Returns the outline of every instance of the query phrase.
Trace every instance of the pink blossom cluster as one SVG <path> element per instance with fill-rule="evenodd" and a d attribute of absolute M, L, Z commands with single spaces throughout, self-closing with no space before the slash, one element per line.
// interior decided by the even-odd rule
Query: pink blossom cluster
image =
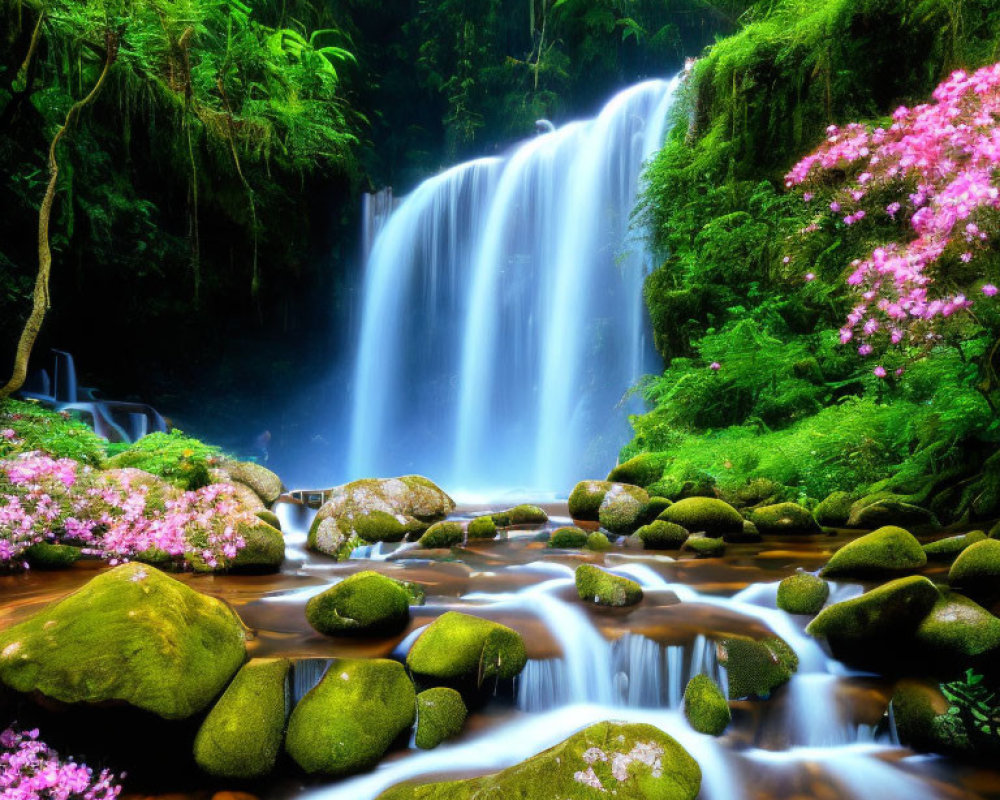
<path fill-rule="evenodd" d="M 0 733 L 0 800 L 113 800 L 121 793 L 121 786 L 117 784 L 118 778 L 107 769 L 97 774 L 86 765 L 60 759 L 59 754 L 38 739 L 39 730 L 19 731 L 9 728 Z"/>
<path fill-rule="evenodd" d="M 934 337 L 934 324 L 972 306 L 972 300 L 963 292 L 935 294 L 932 288 L 936 274 L 951 264 L 970 263 L 990 239 L 980 227 L 987 212 L 1000 208 L 997 168 L 1000 164 L 1000 63 L 969 73 L 957 71 L 933 91 L 934 102 L 895 110 L 891 126 L 871 129 L 858 123 L 828 128 L 826 142 L 795 165 L 786 176 L 786 187 L 810 184 L 817 189 L 826 175 L 843 171 L 852 176 L 837 192 L 827 208 L 850 226 L 877 212 L 909 224 L 910 238 L 875 248 L 867 258 L 854 261 L 847 282 L 861 297 L 839 334 L 843 344 L 860 338 L 859 352 L 866 356 L 874 351 L 873 343 L 885 346 Z M 988 298 L 996 294 L 997 288 L 988 283 L 979 288 Z M 894 193 L 899 197 L 882 208 L 878 198 Z M 807 191 L 802 199 L 812 201 L 815 192 Z M 812 224 L 804 232 L 818 229 Z M 886 370 L 875 370 L 882 378 Z"/>

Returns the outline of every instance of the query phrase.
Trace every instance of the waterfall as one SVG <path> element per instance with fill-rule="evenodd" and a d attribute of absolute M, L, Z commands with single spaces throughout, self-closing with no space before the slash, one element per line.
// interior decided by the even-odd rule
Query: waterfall
<path fill-rule="evenodd" d="M 659 148 L 677 81 L 647 81 L 619 93 L 593 120 L 572 123 L 527 141 L 505 156 L 466 162 L 424 182 L 395 208 L 374 239 L 365 269 L 362 320 L 354 377 L 348 473 L 351 478 L 419 471 L 459 490 L 503 486 L 560 492 L 586 474 L 605 470 L 629 435 L 622 395 L 655 364 L 642 305 L 642 282 L 651 264 L 639 238 L 631 233 L 630 218 L 639 191 L 642 166 Z"/>

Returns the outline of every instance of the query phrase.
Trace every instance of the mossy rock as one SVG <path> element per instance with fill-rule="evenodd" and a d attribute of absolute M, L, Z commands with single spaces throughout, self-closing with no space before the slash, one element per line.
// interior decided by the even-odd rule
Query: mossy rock
<path fill-rule="evenodd" d="M 280 531 L 282 529 L 280 519 L 273 511 L 266 509 L 262 509 L 255 512 L 258 519 L 263 521 Z"/>
<path fill-rule="evenodd" d="M 244 665 L 202 723 L 194 742 L 194 756 L 199 767 L 209 774 L 222 778 L 247 779 L 263 777 L 272 771 L 281 750 L 286 720 L 286 682 L 291 663 L 287 658 L 273 659 L 255 659 Z"/>
<path fill-rule="evenodd" d="M 69 568 L 82 557 L 80 549 L 68 545 L 40 542 L 31 546 L 24 551 L 24 557 L 33 569 L 42 570 L 59 570 Z"/>
<path fill-rule="evenodd" d="M 638 522 L 643 525 L 647 524 L 657 519 L 660 514 L 672 504 L 671 500 L 664 498 L 651 496 L 648 502 L 643 505 L 639 515 Z"/>
<path fill-rule="evenodd" d="M 237 615 L 225 603 L 196 591 L 150 566 L 130 562 L 98 575 L 75 592 L 19 624 L 0 632 L 0 682 L 21 693 L 37 693 L 64 703 L 125 703 L 169 719 L 185 719 L 208 707 L 246 658 L 245 629 Z"/>
<path fill-rule="evenodd" d="M 495 512 L 490 515 L 490 519 L 493 521 L 496 528 L 504 528 L 508 527 L 512 524 L 511 522 L 509 513 L 505 511 L 498 512 Z"/>
<path fill-rule="evenodd" d="M 829 596 L 830 588 L 827 582 L 820 577 L 809 573 L 801 572 L 783 579 L 779 584 L 777 594 L 777 607 L 789 613 L 814 615 L 818 613 L 826 602 Z"/>
<path fill-rule="evenodd" d="M 923 545 L 924 552 L 929 560 L 950 560 L 956 556 L 968 547 L 987 538 L 983 531 L 971 531 L 964 534 L 945 538 Z"/>
<path fill-rule="evenodd" d="M 644 549 L 655 550 L 679 549 L 689 537 L 688 531 L 679 525 L 662 520 L 656 520 L 651 523 L 640 527 L 634 534 L 642 541 Z"/>
<path fill-rule="evenodd" d="M 488 515 L 484 515 L 475 518 L 469 521 L 467 528 L 467 535 L 468 539 L 495 539 L 497 532 L 497 526 L 492 517 Z"/>
<path fill-rule="evenodd" d="M 1000 620 L 972 600 L 954 592 L 944 591 L 916 630 L 915 639 L 922 652 L 934 657 L 939 663 L 964 664 L 970 660 L 995 651 L 1000 645 Z"/>
<path fill-rule="evenodd" d="M 904 679 L 897 684 L 890 701 L 890 709 L 900 743 L 920 752 L 939 752 L 948 753 L 968 749 L 962 746 L 956 747 L 956 743 L 947 732 L 947 727 L 939 724 L 940 720 L 948 715 L 949 703 L 937 686 L 910 679 Z"/>
<path fill-rule="evenodd" d="M 861 499 L 853 504 L 845 526 L 853 528 L 879 528 L 885 526 L 905 526 L 917 529 L 931 529 L 939 527 L 939 522 L 933 513 L 928 510 L 896 498 L 876 495 Z"/>
<path fill-rule="evenodd" d="M 289 720 L 285 746 L 288 754 L 306 773 L 336 776 L 351 774 L 371 768 L 380 760 L 394 740 L 414 723 L 416 706 L 415 690 L 402 665 L 387 659 L 335 659 L 318 685 L 306 694 L 294 709 Z"/>
<path fill-rule="evenodd" d="M 691 497 L 676 502 L 662 513 L 659 519 L 675 523 L 692 533 L 701 532 L 711 537 L 722 537 L 728 534 L 738 534 L 743 532 L 743 518 L 735 508 L 721 500 L 715 498 Z"/>
<path fill-rule="evenodd" d="M 439 617 L 424 630 L 414 643 L 406 659 L 406 664 L 413 673 L 431 681 L 474 683 L 480 685 L 487 680 L 495 678 L 509 679 L 519 675 L 526 663 L 526 651 L 521 635 L 509 627 L 489 620 L 458 612 L 449 611 Z"/>
<path fill-rule="evenodd" d="M 959 588 L 974 597 L 995 598 L 1000 592 L 1000 540 L 988 539 L 973 544 L 961 552 L 951 566 L 948 577 L 949 584 Z"/>
<path fill-rule="evenodd" d="M 417 519 L 401 514 L 394 514 L 380 510 L 372 510 L 365 514 L 360 514 L 353 518 L 350 525 L 344 525 L 345 531 L 349 536 L 352 532 L 366 542 L 399 542 L 411 535 L 416 535 L 424 532 L 429 527 Z"/>
<path fill-rule="evenodd" d="M 240 523 L 238 530 L 246 545 L 238 551 L 236 557 L 229 563 L 229 569 L 234 572 L 259 573 L 277 572 L 285 560 L 285 543 L 283 535 L 280 530 L 262 520 L 254 524 Z"/>
<path fill-rule="evenodd" d="M 594 603 L 598 605 L 620 607 L 635 605 L 642 600 L 643 594 L 641 586 L 633 580 L 612 574 L 592 565 L 586 564 L 578 566 L 575 573 L 575 582 L 580 599 Z"/>
<path fill-rule="evenodd" d="M 548 515 L 543 509 L 536 505 L 522 504 L 500 513 L 507 515 L 509 526 L 522 525 L 538 525 L 545 524 L 548 520 Z"/>
<path fill-rule="evenodd" d="M 324 520 L 310 532 L 310 549 L 323 553 L 339 561 L 348 560 L 354 549 L 365 544 L 365 540 L 355 533 L 345 533 L 336 519 L 329 518 Z"/>
<path fill-rule="evenodd" d="M 846 526 L 854 501 L 850 493 L 843 491 L 834 491 L 818 504 L 812 513 L 815 519 L 821 526 L 838 527 Z"/>
<path fill-rule="evenodd" d="M 839 549 L 821 571 L 823 576 L 873 576 L 911 572 L 926 566 L 927 557 L 918 540 L 906 530 L 893 526 L 886 526 L 853 540 Z"/>
<path fill-rule="evenodd" d="M 358 634 L 367 635 L 396 633 L 406 626 L 409 619 L 410 595 L 399 582 L 373 571 L 364 571 L 351 576 L 310 599 L 306 605 L 305 614 L 310 625 L 319 632 L 328 635 L 347 635 Z"/>
<path fill-rule="evenodd" d="M 270 506 L 282 493 L 284 488 L 280 477 L 272 471 L 261 465 L 253 462 L 226 461 L 221 467 L 232 479 L 250 487 L 266 505 Z"/>
<path fill-rule="evenodd" d="M 461 523 L 448 521 L 435 523 L 429 527 L 419 540 L 420 547 L 429 549 L 446 548 L 462 544 L 464 537 L 464 533 Z"/>
<path fill-rule="evenodd" d="M 726 543 L 757 543 L 762 541 L 762 536 L 756 525 L 749 520 L 744 519 L 741 532 L 733 532 L 724 534 L 722 538 Z"/>
<path fill-rule="evenodd" d="M 591 800 L 605 796 L 623 800 L 694 800 L 700 791 L 701 771 L 697 763 L 679 743 L 659 728 L 647 724 L 602 722 L 580 731 L 554 747 L 500 772 L 471 779 L 424 784 L 403 783 L 387 790 L 376 800 L 498 800 L 558 798 L 562 800 Z"/>
<path fill-rule="evenodd" d="M 789 493 L 786 487 L 776 481 L 766 478 L 756 478 L 749 481 L 738 489 L 732 495 L 732 504 L 740 507 L 761 506 L 778 503 Z"/>
<path fill-rule="evenodd" d="M 722 734 L 731 721 L 731 713 L 726 697 L 713 680 L 706 675 L 700 674 L 691 678 L 684 691 L 684 714 L 694 730 L 707 735 L 718 736 Z"/>
<path fill-rule="evenodd" d="M 719 663 L 727 669 L 729 699 L 737 699 L 747 697 L 768 697 L 774 689 L 788 681 L 798 668 L 798 659 L 791 647 L 779 637 L 760 640 L 739 636 L 726 638 L 716 644 Z"/>
<path fill-rule="evenodd" d="M 1000 539 L 1000 520 L 990 528 L 988 534 L 988 538 L 993 539 Z"/>
<path fill-rule="evenodd" d="M 645 488 L 662 478 L 664 466 L 670 461 L 666 454 L 646 452 L 638 455 L 614 467 L 607 477 L 607 481 L 629 484 Z"/>
<path fill-rule="evenodd" d="M 693 535 L 688 537 L 682 545 L 681 550 L 687 552 L 693 552 L 698 558 L 708 558 L 721 557 L 724 553 L 726 545 L 723 539 L 710 537 L 703 535 Z"/>
<path fill-rule="evenodd" d="M 586 480 L 576 484 L 569 497 L 568 506 L 570 516 L 575 519 L 597 521 L 599 517 L 599 510 L 604 497 L 614 484 L 609 481 Z"/>
<path fill-rule="evenodd" d="M 594 531 L 587 536 L 585 548 L 594 552 L 605 552 L 611 549 L 612 545 L 607 536 L 602 531 Z"/>
<path fill-rule="evenodd" d="M 605 494 L 598 511 L 598 518 L 602 527 L 614 534 L 627 534 L 639 527 L 639 519 L 642 509 L 650 501 L 646 491 L 638 487 L 621 484 L 612 484 L 611 488 Z"/>
<path fill-rule="evenodd" d="M 467 715 L 467 709 L 460 693 L 448 687 L 435 687 L 417 694 L 417 719 L 415 741 L 416 746 L 421 749 L 432 749 L 438 746 L 441 742 L 458 735 L 461 731 Z"/>
<path fill-rule="evenodd" d="M 578 549 L 584 547 L 587 542 L 587 533 L 578 527 L 572 526 L 564 526 L 553 531 L 548 541 L 549 547 L 563 549 Z"/>
<path fill-rule="evenodd" d="M 820 532 L 820 528 L 810 511 L 797 503 L 786 502 L 757 508 L 750 512 L 748 518 L 756 527 L 761 534 L 768 535 L 797 534 L 815 534 Z"/>

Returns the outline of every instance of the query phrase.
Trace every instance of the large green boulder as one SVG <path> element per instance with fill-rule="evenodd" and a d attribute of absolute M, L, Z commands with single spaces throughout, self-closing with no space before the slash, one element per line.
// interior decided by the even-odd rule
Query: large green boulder
<path fill-rule="evenodd" d="M 733 636 L 716 643 L 719 662 L 727 671 L 729 699 L 737 699 L 747 697 L 768 697 L 775 688 L 786 683 L 797 670 L 798 658 L 790 646 L 780 637 L 758 640 L 749 637 Z"/>
<path fill-rule="evenodd" d="M 374 634 L 389 634 L 398 632 L 407 624 L 409 617 L 410 595 L 400 582 L 373 571 L 365 571 L 350 576 L 308 601 L 305 612 L 309 624 L 318 632 L 329 635 Z"/>
<path fill-rule="evenodd" d="M 649 500 L 642 508 L 639 515 L 638 522 L 643 525 L 650 523 L 657 519 L 659 515 L 671 505 L 673 501 L 662 497 L 650 496 Z"/>
<path fill-rule="evenodd" d="M 670 736 L 658 728 L 647 724 L 601 722 L 580 731 L 554 747 L 500 772 L 475 778 L 418 785 L 407 783 L 391 788 L 379 796 L 378 800 L 523 800 L 591 800 L 610 796 L 618 800 L 694 800 L 698 795 L 701 783 L 701 771 L 696 761 Z"/>
<path fill-rule="evenodd" d="M 607 536 L 602 531 L 593 531 L 587 536 L 585 548 L 594 552 L 605 552 L 611 549 L 612 545 Z"/>
<path fill-rule="evenodd" d="M 826 581 L 815 575 L 808 573 L 801 572 L 783 579 L 779 584 L 777 594 L 777 607 L 791 614 L 815 614 L 820 611 L 828 598 L 830 589 Z"/>
<path fill-rule="evenodd" d="M 663 520 L 655 520 L 650 523 L 639 528 L 634 534 L 642 541 L 643 549 L 654 550 L 679 549 L 689 537 L 688 531 L 679 525 Z"/>
<path fill-rule="evenodd" d="M 607 481 L 616 482 L 639 486 L 644 488 L 657 481 L 662 477 L 664 467 L 669 459 L 664 453 L 642 453 L 614 467 L 607 477 Z"/>
<path fill-rule="evenodd" d="M 462 543 L 464 538 L 464 532 L 461 524 L 453 521 L 436 522 L 428 528 L 419 539 L 419 545 L 423 548 L 432 549 L 449 548 Z"/>
<path fill-rule="evenodd" d="M 568 508 L 570 516 L 575 519 L 597 521 L 599 517 L 599 509 L 605 495 L 614 484 L 609 481 L 586 480 L 576 484 L 568 499 Z"/>
<path fill-rule="evenodd" d="M 611 488 L 605 494 L 598 511 L 598 518 L 602 527 L 614 534 L 627 534 L 639 527 L 639 519 L 642 512 L 649 500 L 647 493 L 641 488 L 624 484 L 612 484 Z"/>
<path fill-rule="evenodd" d="M 964 534 L 948 537 L 923 545 L 923 549 L 928 559 L 946 561 L 955 557 L 969 546 L 987 538 L 983 531 L 971 531 Z"/>
<path fill-rule="evenodd" d="M 335 659 L 318 685 L 306 694 L 294 709 L 289 720 L 285 746 L 288 754 L 306 773 L 337 776 L 355 773 L 371 768 L 380 760 L 397 736 L 412 726 L 416 711 L 416 696 L 414 688 L 401 663 L 385 659 Z"/>
<path fill-rule="evenodd" d="M 846 527 L 871 529 L 886 526 L 904 526 L 916 528 L 936 528 L 940 524 L 932 512 L 895 497 L 875 495 L 870 497 L 863 498 L 852 505 L 850 514 L 846 523 Z"/>
<path fill-rule="evenodd" d="M 796 534 L 814 534 L 820 532 L 820 528 L 810 511 L 797 503 L 789 502 L 785 502 L 777 504 L 759 507 L 750 512 L 748 518 L 756 527 L 761 534 L 769 535 Z"/>
<path fill-rule="evenodd" d="M 19 624 L 0 632 L 0 682 L 21 693 L 37 693 L 64 703 L 125 703 L 169 719 L 185 719 L 208 707 L 246 658 L 245 629 L 236 613 L 220 600 L 203 595 L 152 567 L 131 562 L 101 573 L 75 592 Z"/>
<path fill-rule="evenodd" d="M 954 592 L 944 591 L 916 630 L 915 639 L 922 652 L 934 657 L 938 663 L 965 664 L 970 660 L 995 651 L 1000 645 L 1000 620 L 972 600 Z"/>
<path fill-rule="evenodd" d="M 495 539 L 497 532 L 497 527 L 495 522 L 490 515 L 484 515 L 471 519 L 467 526 L 467 535 L 468 539 Z"/>
<path fill-rule="evenodd" d="M 285 543 L 283 535 L 279 530 L 261 519 L 252 524 L 241 523 L 238 529 L 246 545 L 238 551 L 236 556 L 229 565 L 229 569 L 234 572 L 262 573 L 275 572 L 279 570 L 285 558 Z"/>
<path fill-rule="evenodd" d="M 743 518 L 735 508 L 719 499 L 702 497 L 691 497 L 676 502 L 659 515 L 659 519 L 675 523 L 692 533 L 701 532 L 711 537 L 722 537 L 728 534 L 740 534 L 743 530 Z"/>
<path fill-rule="evenodd" d="M 843 491 L 834 491 L 818 504 L 813 512 L 815 520 L 822 526 L 837 527 L 845 526 L 849 518 L 854 501 L 850 493 Z"/>
<path fill-rule="evenodd" d="M 396 478 L 359 480 L 332 489 L 328 494 L 328 499 L 319 510 L 309 530 L 308 546 L 312 549 L 337 557 L 345 541 L 357 536 L 366 541 L 400 541 L 405 537 L 421 533 L 433 523 L 444 519 L 455 507 L 454 501 L 429 479 L 420 476 L 411 475 Z M 320 526 L 327 520 L 334 520 L 334 525 Z"/>
<path fill-rule="evenodd" d="M 825 576 L 874 576 L 912 572 L 926 565 L 927 557 L 918 540 L 906 530 L 892 526 L 886 526 L 849 542 L 834 554 L 820 573 Z"/>
<path fill-rule="evenodd" d="M 612 574 L 592 565 L 584 564 L 577 568 L 575 574 L 575 582 L 580 599 L 600 605 L 619 607 L 634 605 L 641 601 L 643 594 L 641 586 L 633 580 Z"/>
<path fill-rule="evenodd" d="M 552 533 L 549 539 L 548 546 L 552 548 L 565 549 L 578 549 L 585 546 L 587 542 L 587 533 L 578 527 L 572 526 L 565 526 L 557 529 Z"/>
<path fill-rule="evenodd" d="M 519 633 L 499 623 L 462 613 L 449 611 L 439 617 L 424 630 L 414 643 L 406 659 L 407 665 L 412 672 L 426 680 L 480 684 L 493 677 L 509 679 L 519 674 L 525 666 L 527 658 L 523 640 Z"/>
<path fill-rule="evenodd" d="M 536 505 L 522 504 L 509 509 L 501 513 L 506 515 L 508 521 L 508 525 L 540 525 L 545 524 L 548 520 L 548 515 L 543 509 Z"/>
<path fill-rule="evenodd" d="M 342 531 L 337 520 L 329 518 L 320 522 L 310 533 L 311 548 L 323 553 L 340 561 L 348 560 L 355 548 L 365 545 L 366 541 L 353 531 L 349 533 Z"/>
<path fill-rule="evenodd" d="M 197 764 L 208 773 L 222 778 L 247 779 L 263 777 L 271 772 L 281 750 L 286 718 L 286 682 L 291 663 L 288 659 L 255 659 L 244 665 L 201 725 L 194 742 L 194 754 Z"/>
<path fill-rule="evenodd" d="M 416 696 L 417 708 L 417 719 L 415 743 L 419 749 L 432 749 L 445 740 L 461 733 L 467 714 L 467 709 L 460 693 L 448 687 L 436 687 L 421 692 Z"/>
<path fill-rule="evenodd" d="M 904 679 L 897 684 L 891 697 L 890 706 L 898 737 L 902 744 L 919 751 L 939 751 L 947 749 L 947 742 L 943 740 L 940 729 L 935 721 L 948 712 L 949 704 L 937 687 L 911 679 Z"/>
<path fill-rule="evenodd" d="M 721 735 L 731 721 L 731 712 L 725 696 L 713 680 L 706 675 L 700 674 L 691 678 L 684 691 L 684 713 L 692 727 L 698 732 L 714 736 Z"/>
<path fill-rule="evenodd" d="M 973 544 L 960 553 L 952 565 L 948 577 L 948 583 L 975 597 L 993 598 L 1000 593 L 1000 540 L 988 539 Z"/>
<path fill-rule="evenodd" d="M 269 506 L 274 503 L 281 494 L 283 490 L 282 482 L 279 476 L 262 465 L 252 462 L 227 461 L 221 465 L 221 469 L 228 474 L 231 480 L 239 482 L 251 488 L 265 504 Z"/>

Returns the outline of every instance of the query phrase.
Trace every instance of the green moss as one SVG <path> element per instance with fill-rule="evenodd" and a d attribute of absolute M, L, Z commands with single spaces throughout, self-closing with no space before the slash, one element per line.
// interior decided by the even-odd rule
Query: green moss
<path fill-rule="evenodd" d="M 265 522 L 274 528 L 280 531 L 281 529 L 281 523 L 279 517 L 273 511 L 266 509 L 262 509 L 255 512 L 257 518 Z"/>
<path fill-rule="evenodd" d="M 497 531 L 497 525 L 489 514 L 472 519 L 468 524 L 467 529 L 467 534 L 469 539 L 491 539 L 495 538 Z"/>
<path fill-rule="evenodd" d="M 0 458 L 10 458 L 21 453 L 41 451 L 55 458 L 69 458 L 93 467 L 99 467 L 105 456 L 107 442 L 96 435 L 90 427 L 78 420 L 47 409 L 37 403 L 6 398 L 0 402 L 0 429 L 14 431 L 15 439 L 0 438 Z"/>
<path fill-rule="evenodd" d="M 829 596 L 830 588 L 826 581 L 819 577 L 809 573 L 801 572 L 783 579 L 779 584 L 777 594 L 777 607 L 791 614 L 817 614 L 826 602 Z"/>
<path fill-rule="evenodd" d="M 647 524 L 655 520 L 667 508 L 672 505 L 672 501 L 666 498 L 651 496 L 649 500 L 641 509 L 638 520 L 642 524 Z"/>
<path fill-rule="evenodd" d="M 940 745 L 933 721 L 938 715 L 946 713 L 949 705 L 938 689 L 913 680 L 899 681 L 894 690 L 890 703 L 894 723 L 901 743 L 920 751 L 929 751 L 938 749 Z"/>
<path fill-rule="evenodd" d="M 408 783 L 396 786 L 379 795 L 378 800 L 476 800 L 518 798 L 533 800 L 556 798 L 563 800 L 586 800 L 606 796 L 622 800 L 694 800 L 698 795 L 701 783 L 701 771 L 696 761 L 668 734 L 651 725 L 601 722 L 575 734 L 558 745 L 501 772 L 471 779 L 416 785 Z M 626 769 L 616 777 L 612 772 L 612 764 Z M 585 781 L 602 786 L 600 790 L 587 785 Z"/>
<path fill-rule="evenodd" d="M 221 601 L 199 593 L 148 565 L 129 563 L 100 574 L 71 595 L 17 625 L 0 632 L 0 682 L 21 693 L 35 692 L 65 703 L 123 702 L 170 719 L 186 718 L 208 707 L 245 659 L 245 633 L 239 617 Z"/>
<path fill-rule="evenodd" d="M 462 543 L 464 538 L 464 532 L 461 524 L 457 522 L 438 522 L 429 527 L 419 540 L 420 546 L 427 549 L 440 548 L 448 548 Z"/>
<path fill-rule="evenodd" d="M 983 655 L 1000 647 L 1000 620 L 970 599 L 954 592 L 944 592 L 916 630 L 915 638 L 919 646 L 944 662 L 951 664 L 967 663 L 969 659 Z"/>
<path fill-rule="evenodd" d="M 796 503 L 786 502 L 757 508 L 750 512 L 748 518 L 757 528 L 760 533 L 776 535 L 785 534 L 812 534 L 820 532 L 819 526 L 809 510 Z"/>
<path fill-rule="evenodd" d="M 983 531 L 971 531 L 965 534 L 945 538 L 923 545 L 924 552 L 929 560 L 949 560 L 956 556 L 968 547 L 987 538 Z"/>
<path fill-rule="evenodd" d="M 328 518 L 313 526 L 308 535 L 307 545 L 309 549 L 323 553 L 339 561 L 347 560 L 355 548 L 365 544 L 364 540 L 355 533 L 342 530 L 341 522 L 332 518 Z"/>
<path fill-rule="evenodd" d="M 608 476 L 607 481 L 629 484 L 645 488 L 659 480 L 663 473 L 663 469 L 667 459 L 665 454 L 646 452 L 638 455 L 614 467 Z"/>
<path fill-rule="evenodd" d="M 187 490 L 196 489 L 210 484 L 209 469 L 220 456 L 220 449 L 205 444 L 196 439 L 184 436 L 180 431 L 175 429 L 169 433 L 153 433 L 143 437 L 111 457 L 105 463 L 106 468 L 136 468 L 165 479 L 177 487 Z"/>
<path fill-rule="evenodd" d="M 581 529 L 574 526 L 566 526 L 557 529 L 552 533 L 548 543 L 550 548 L 571 549 L 577 549 L 585 546 L 587 542 L 587 533 Z"/>
<path fill-rule="evenodd" d="M 201 725 L 194 742 L 194 757 L 200 768 L 217 777 L 244 779 L 263 777 L 271 772 L 281 749 L 286 719 L 286 683 L 291 661 L 283 659 L 255 659 L 244 665 Z"/>
<path fill-rule="evenodd" d="M 820 525 L 834 527 L 843 527 L 847 523 L 854 500 L 849 492 L 843 491 L 834 491 L 817 505 L 813 513 L 816 520 Z"/>
<path fill-rule="evenodd" d="M 536 505 L 522 504 L 500 513 L 505 513 L 509 521 L 509 525 L 540 525 L 548 522 L 548 515 L 543 509 Z"/>
<path fill-rule="evenodd" d="M 740 534 L 743 529 L 743 518 L 736 509 L 721 500 L 710 498 L 686 498 L 675 503 L 663 512 L 659 518 L 679 525 L 692 533 L 703 532 L 708 536 L 719 537 L 729 534 Z"/>
<path fill-rule="evenodd" d="M 759 641 L 748 637 L 730 637 L 719 642 L 717 646 L 719 663 L 727 669 L 729 699 L 735 699 L 754 696 L 768 697 L 773 689 L 787 682 L 798 668 L 798 659 L 791 647 L 781 638 L 775 637 Z"/>
<path fill-rule="evenodd" d="M 409 619 L 410 596 L 399 582 L 373 571 L 364 571 L 351 576 L 309 600 L 304 611 L 309 624 L 317 631 L 328 635 L 371 634 L 395 633 L 405 627 Z"/>
<path fill-rule="evenodd" d="M 432 749 L 445 740 L 461 733 L 467 714 L 467 709 L 460 693 L 448 687 L 436 687 L 421 692 L 416 696 L 417 708 L 417 720 L 415 742 L 417 747 L 423 749 Z"/>
<path fill-rule="evenodd" d="M 601 531 L 594 531 L 587 536 L 586 543 L 586 548 L 595 552 L 604 552 L 610 549 L 612 546 L 607 536 Z"/>
<path fill-rule="evenodd" d="M 606 492 L 599 508 L 598 518 L 602 527 L 615 534 L 627 534 L 639 527 L 639 518 L 643 508 L 650 501 L 647 493 L 642 488 L 621 484 L 612 484 L 611 488 Z"/>
<path fill-rule="evenodd" d="M 407 666 L 415 674 L 434 680 L 474 682 L 477 686 L 494 677 L 509 679 L 519 674 L 526 664 L 526 652 L 521 635 L 510 628 L 492 621 L 458 612 L 446 612 L 429 625 L 415 642 L 406 659 Z"/>
<path fill-rule="evenodd" d="M 279 476 L 262 465 L 252 462 L 226 461 L 221 468 L 228 473 L 233 481 L 238 481 L 250 487 L 266 505 L 270 506 L 281 494 L 284 488 Z"/>
<path fill-rule="evenodd" d="M 1000 540 L 987 539 L 973 544 L 959 554 L 949 571 L 948 580 L 951 585 L 961 588 L 974 596 L 992 597 L 997 594 L 1000 586 Z"/>
<path fill-rule="evenodd" d="M 635 533 L 642 541 L 644 549 L 650 550 L 671 549 L 679 549 L 689 537 L 688 531 L 679 525 L 662 520 L 657 520 L 641 527 Z"/>
<path fill-rule="evenodd" d="M 53 570 L 66 569 L 70 567 L 81 558 L 80 549 L 66 545 L 41 542 L 33 545 L 24 552 L 24 556 L 33 569 L 44 570 Z"/>
<path fill-rule="evenodd" d="M 494 522 L 495 527 L 500 528 L 510 527 L 511 523 L 510 516 L 505 510 L 500 512 L 495 512 L 490 515 L 490 519 Z"/>
<path fill-rule="evenodd" d="M 921 507 L 894 497 L 875 496 L 878 499 L 862 498 L 853 505 L 846 526 L 854 528 L 877 528 L 885 526 L 911 526 L 917 529 L 935 528 L 940 525 L 933 513 Z"/>
<path fill-rule="evenodd" d="M 356 773 L 374 766 L 396 738 L 414 723 L 416 703 L 415 691 L 401 663 L 384 659 L 335 659 L 318 685 L 305 695 L 293 711 L 289 720 L 285 748 L 292 759 L 307 773 L 334 776 Z"/>
<path fill-rule="evenodd" d="M 235 572 L 274 572 L 280 569 L 285 557 L 285 542 L 281 531 L 262 521 L 254 525 L 240 524 L 239 531 L 245 542 L 245 547 L 240 550 L 230 564 L 230 569 Z"/>
<path fill-rule="evenodd" d="M 424 526 L 412 520 L 408 520 L 402 515 L 396 515 L 380 510 L 372 510 L 355 516 L 352 521 L 353 530 L 359 537 L 367 542 L 397 542 L 402 540 L 410 533 L 422 530 Z"/>
<path fill-rule="evenodd" d="M 570 516 L 575 519 L 597 521 L 600 507 L 605 495 L 613 485 L 610 481 L 587 480 L 577 483 L 571 493 L 568 500 L 568 508 Z"/>
<path fill-rule="evenodd" d="M 592 565 L 585 564 L 577 567 L 575 574 L 575 582 L 580 599 L 600 605 L 620 607 L 634 605 L 642 600 L 643 594 L 641 586 L 633 580 L 612 574 Z"/>
<path fill-rule="evenodd" d="M 820 574 L 827 576 L 854 576 L 877 575 L 915 571 L 926 565 L 927 557 L 917 539 L 905 529 L 887 525 L 848 543 L 835 553 Z"/>
<path fill-rule="evenodd" d="M 725 696 L 713 680 L 706 675 L 700 674 L 691 678 L 684 691 L 684 713 L 692 727 L 698 732 L 714 736 L 721 735 L 731 721 L 731 712 Z"/>
<path fill-rule="evenodd" d="M 700 558 L 708 558 L 721 557 L 724 553 L 726 545 L 723 539 L 710 537 L 702 535 L 692 535 L 687 538 L 681 548 L 682 551 L 689 551 L 694 553 Z"/>

